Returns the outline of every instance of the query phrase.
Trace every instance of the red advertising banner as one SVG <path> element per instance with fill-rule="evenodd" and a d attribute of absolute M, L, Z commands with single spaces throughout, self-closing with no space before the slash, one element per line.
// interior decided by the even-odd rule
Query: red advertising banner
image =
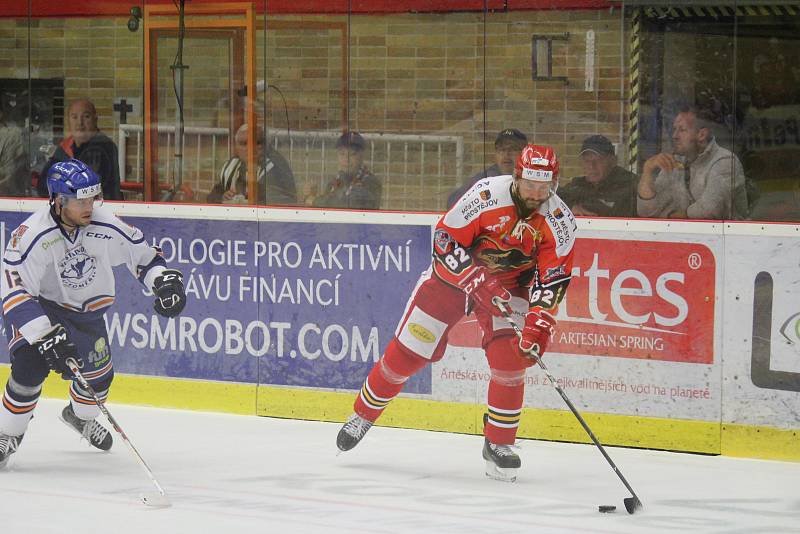
<path fill-rule="evenodd" d="M 710 249 L 703 244 L 631 240 L 577 239 L 572 280 L 559 310 L 559 321 L 548 351 L 579 355 L 604 356 L 708 364 L 714 362 L 715 259 Z M 480 335 L 473 317 L 468 317 L 450 333 L 451 345 L 478 347 Z"/>

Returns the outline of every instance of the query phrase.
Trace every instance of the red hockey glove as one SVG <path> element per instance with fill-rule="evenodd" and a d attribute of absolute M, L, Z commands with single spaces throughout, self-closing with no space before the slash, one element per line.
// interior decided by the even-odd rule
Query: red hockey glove
<path fill-rule="evenodd" d="M 511 294 L 502 285 L 498 279 L 493 275 L 484 266 L 476 266 L 466 278 L 461 283 L 462 288 L 470 301 L 483 310 L 495 316 L 501 317 L 503 315 L 500 309 L 496 304 L 496 301 L 506 304 L 511 300 Z"/>
<path fill-rule="evenodd" d="M 519 343 L 520 350 L 537 358 L 543 355 L 550 340 L 554 332 L 554 328 L 556 324 L 555 318 L 545 311 L 529 311 L 525 317 L 525 323 Z"/>

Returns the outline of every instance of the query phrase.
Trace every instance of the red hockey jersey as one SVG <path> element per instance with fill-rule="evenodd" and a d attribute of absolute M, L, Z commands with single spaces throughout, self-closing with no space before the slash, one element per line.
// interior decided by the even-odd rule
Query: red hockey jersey
<path fill-rule="evenodd" d="M 575 237 L 577 226 L 574 216 L 568 207 L 555 193 L 527 218 L 522 219 L 511 192 L 514 177 L 507 175 L 488 178 L 477 182 L 438 222 L 434 235 L 434 273 L 445 282 L 460 288 L 460 280 L 476 264 L 485 266 L 509 289 L 530 287 L 529 300 L 531 305 L 553 310 L 563 296 L 571 275 Z"/>

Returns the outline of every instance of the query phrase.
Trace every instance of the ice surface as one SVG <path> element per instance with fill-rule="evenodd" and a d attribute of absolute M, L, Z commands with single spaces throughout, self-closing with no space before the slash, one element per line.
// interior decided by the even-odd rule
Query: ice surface
<path fill-rule="evenodd" d="M 624 512 L 625 489 L 594 446 L 530 441 L 519 442 L 523 465 L 515 484 L 492 481 L 483 475 L 482 437 L 373 427 L 358 448 L 338 456 L 334 440 L 340 424 L 178 411 L 109 404 L 111 410 L 165 488 L 174 506 L 167 509 L 152 509 L 139 502 L 139 494 L 156 490 L 115 432 L 115 445 L 108 454 L 92 449 L 56 418 L 65 401 L 42 400 L 22 445 L 0 476 L 0 532 L 105 534 L 188 533 L 456 533 L 734 533 L 740 534 L 800 532 L 800 464 L 611 448 L 607 449 L 646 507 L 633 517 Z M 596 510 L 599 504 L 617 505 L 617 512 L 603 515 Z"/>

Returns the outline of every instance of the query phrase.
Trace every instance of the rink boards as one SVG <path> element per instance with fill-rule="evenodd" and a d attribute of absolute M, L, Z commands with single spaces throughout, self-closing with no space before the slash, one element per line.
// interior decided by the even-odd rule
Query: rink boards
<path fill-rule="evenodd" d="M 117 272 L 117 302 L 106 314 L 117 377 L 111 396 L 117 402 L 294 418 L 341 421 L 350 413 L 355 392 L 389 340 L 419 273 L 429 265 L 431 230 L 436 214 L 328 212 L 290 209 L 114 203 L 114 210 L 162 248 L 170 264 L 184 271 L 190 301 L 182 318 L 168 321 L 153 314 L 150 296 L 125 272 Z M 580 219 L 572 284 L 559 311 L 557 332 L 547 356 L 548 367 L 603 443 L 767 458 L 800 460 L 800 270 L 800 225 Z M 452 331 L 446 358 L 416 375 L 379 421 L 384 425 L 480 434 L 489 373 L 470 317 Z M 520 437 L 583 442 L 589 439 L 537 366 L 529 370 Z M 0 200 L 2 250 L 13 229 L 43 202 Z M 44 394 L 64 398 L 64 382 L 50 377 Z M 5 378 L 9 366 L 0 364 L 0 377 Z M 9 362 L 4 350 L 0 363 Z"/>

